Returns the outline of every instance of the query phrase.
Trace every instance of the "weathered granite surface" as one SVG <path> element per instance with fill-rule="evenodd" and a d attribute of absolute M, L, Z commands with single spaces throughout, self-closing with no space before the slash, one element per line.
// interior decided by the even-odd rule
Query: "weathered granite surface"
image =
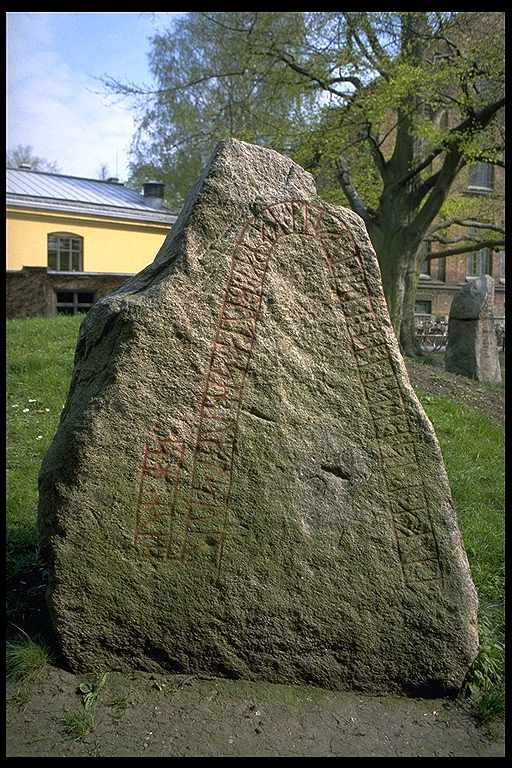
<path fill-rule="evenodd" d="M 317 197 L 312 177 L 288 159 L 269 150 L 233 140 L 220 143 L 153 264 L 92 307 L 81 326 L 71 386 L 61 423 L 41 469 L 39 514 L 41 551 L 50 573 L 48 600 L 64 655 L 74 671 L 96 668 L 166 670 L 371 691 L 442 694 L 458 689 L 477 652 L 477 600 L 452 505 L 447 477 L 435 434 L 412 389 L 388 317 L 378 265 L 362 220 L 349 210 L 325 204 Z"/>
<path fill-rule="evenodd" d="M 469 281 L 457 292 L 451 305 L 448 328 L 448 337 L 445 358 L 445 367 L 447 371 L 485 382 L 501 383 L 501 373 L 494 321 L 494 279 L 487 274 L 479 278 Z"/>

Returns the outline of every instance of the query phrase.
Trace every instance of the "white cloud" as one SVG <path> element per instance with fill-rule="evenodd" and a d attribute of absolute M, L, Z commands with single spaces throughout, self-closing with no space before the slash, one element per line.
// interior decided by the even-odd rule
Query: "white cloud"
<path fill-rule="evenodd" d="M 122 180 L 126 179 L 128 168 L 128 150 L 134 130 L 134 119 L 128 108 L 118 104 L 108 103 L 105 97 L 93 92 L 98 86 L 93 79 L 72 70 L 57 50 L 47 13 L 15 13 L 8 16 L 8 70 L 7 131 L 8 147 L 12 148 L 18 144 L 27 144 L 33 147 L 35 154 L 57 162 L 62 172 L 72 175 L 96 177 L 100 163 L 107 163 L 112 174 L 116 171 L 115 165 L 116 153 L 118 158 L 118 175 Z"/>

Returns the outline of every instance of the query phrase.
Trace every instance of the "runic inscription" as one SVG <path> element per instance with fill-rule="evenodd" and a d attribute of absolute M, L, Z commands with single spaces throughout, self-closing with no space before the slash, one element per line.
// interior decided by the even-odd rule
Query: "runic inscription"
<path fill-rule="evenodd" d="M 438 551 L 416 449 L 414 420 L 391 355 L 389 338 L 383 318 L 384 297 L 371 289 L 365 265 L 350 231 L 340 219 L 323 207 L 301 201 L 293 200 L 269 206 L 243 226 L 232 251 L 227 285 L 223 296 L 198 412 L 186 499 L 185 516 L 179 540 L 172 532 L 172 522 L 184 447 L 177 441 L 169 437 L 173 467 L 155 461 L 168 453 L 163 449 L 145 449 L 137 519 L 136 541 L 144 539 L 146 555 L 186 560 L 194 550 L 215 549 L 219 575 L 229 522 L 228 513 L 239 418 L 245 383 L 256 338 L 267 270 L 274 246 L 282 237 L 292 234 L 315 238 L 324 256 L 323 264 L 333 281 L 340 308 L 352 345 L 356 368 L 366 400 L 379 450 L 385 505 L 389 513 L 403 575 L 406 581 L 431 580 L 441 577 Z M 161 482 L 165 471 L 174 477 L 171 505 L 161 504 L 156 487 L 148 492 L 149 482 Z"/>
<path fill-rule="evenodd" d="M 372 293 L 363 261 L 356 248 L 356 257 L 351 263 L 351 276 L 364 290 L 360 291 L 358 301 L 350 301 L 344 305 L 342 292 L 338 287 L 338 292 L 352 344 L 359 376 L 366 399 L 380 453 L 383 480 L 403 575 L 407 582 L 434 580 L 441 577 L 440 560 L 426 493 L 417 454 L 414 416 L 397 374 L 383 322 L 378 320 L 383 298 Z M 332 274 L 337 283 L 341 283 L 340 274 L 336 264 L 331 263 Z M 341 280 L 347 275 L 342 273 Z"/>
<path fill-rule="evenodd" d="M 157 426 L 151 443 L 145 444 L 139 480 L 134 543 L 143 556 L 162 559 L 177 558 L 179 550 L 178 531 L 175 525 L 175 514 L 180 475 L 183 464 L 185 449 L 183 442 L 171 434 L 165 435 Z"/>

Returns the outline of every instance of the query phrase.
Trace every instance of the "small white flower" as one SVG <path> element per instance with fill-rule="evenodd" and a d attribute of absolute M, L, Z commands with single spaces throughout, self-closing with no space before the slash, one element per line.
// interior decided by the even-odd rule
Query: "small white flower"
<path fill-rule="evenodd" d="M 39 435 L 35 438 L 38 440 L 43 438 L 43 435 Z"/>
<path fill-rule="evenodd" d="M 28 402 L 31 403 L 37 402 L 37 400 L 35 399 L 30 399 L 29 397 Z"/>
<path fill-rule="evenodd" d="M 25 412 L 29 412 L 30 409 L 28 408 L 24 408 L 23 410 L 24 414 Z"/>
<path fill-rule="evenodd" d="M 14 408 L 18 408 L 19 406 L 19 404 L 12 404 L 12 406 L 10 407 Z"/>
<path fill-rule="evenodd" d="M 45 411 L 48 412 L 51 410 L 49 408 L 45 408 Z"/>

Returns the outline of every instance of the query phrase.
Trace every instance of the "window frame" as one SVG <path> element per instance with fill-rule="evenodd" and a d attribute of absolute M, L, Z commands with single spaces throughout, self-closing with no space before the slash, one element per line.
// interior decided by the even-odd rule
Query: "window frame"
<path fill-rule="evenodd" d="M 469 171 L 467 189 L 469 191 L 483 192 L 487 193 L 494 192 L 495 186 L 494 164 L 478 161 L 469 167 Z M 489 174 L 489 184 L 486 183 L 485 178 L 483 183 L 479 183 L 481 179 L 477 171 L 482 170 L 482 177 L 484 174 L 483 169 Z M 472 173 L 475 173 L 476 177 L 476 182 L 472 182 Z"/>
<path fill-rule="evenodd" d="M 466 279 L 477 279 L 485 275 L 492 275 L 492 254 L 489 248 L 484 248 L 479 250 L 468 253 L 466 257 Z M 473 265 L 477 264 L 476 271 L 473 271 Z M 471 261 L 471 269 L 469 266 Z"/>
<path fill-rule="evenodd" d="M 438 123 L 438 127 L 442 130 L 449 130 L 450 124 L 450 120 L 448 110 L 444 109 L 439 113 Z"/>
<path fill-rule="evenodd" d="M 505 284 L 505 266 L 506 262 L 505 255 L 505 249 L 494 253 L 492 257 L 492 264 L 493 270 L 496 270 L 496 264 L 498 273 L 496 276 L 500 285 Z"/>
<path fill-rule="evenodd" d="M 447 280 L 446 275 L 447 272 L 446 267 L 447 257 L 443 257 L 438 259 L 437 260 L 437 279 L 441 282 L 446 283 Z"/>
<path fill-rule="evenodd" d="M 51 272 L 83 272 L 84 252 L 84 237 L 75 233 L 58 231 L 47 233 L 47 269 Z M 76 253 L 78 257 L 78 267 L 73 269 L 74 256 Z M 54 255 L 56 267 L 50 265 L 50 254 Z M 69 240 L 68 247 L 63 247 L 60 241 Z M 66 264 L 67 268 L 64 268 L 63 261 L 64 257 L 68 258 Z M 78 247 L 74 247 L 74 241 L 78 241 Z M 52 238 L 56 240 L 55 244 L 51 242 Z"/>
<path fill-rule="evenodd" d="M 427 258 L 422 258 L 422 260 L 419 269 L 419 279 L 432 279 L 432 262 Z M 432 240 L 423 240 L 422 243 L 421 248 L 424 256 L 430 256 L 432 252 Z"/>
<path fill-rule="evenodd" d="M 75 315 L 82 312 L 87 313 L 96 301 L 97 300 L 96 291 L 93 290 L 77 289 L 55 288 L 55 314 L 70 314 Z M 92 294 L 92 302 L 81 302 L 77 299 L 79 295 L 85 293 Z M 72 296 L 72 301 L 68 302 L 63 301 L 59 301 L 59 294 L 67 294 Z M 63 308 L 72 308 L 73 312 L 60 312 L 58 311 Z"/>
<path fill-rule="evenodd" d="M 432 316 L 432 298 L 420 298 L 415 300 L 415 305 L 414 314 L 422 316 Z M 430 311 L 418 311 L 418 304 L 428 305 Z"/>
<path fill-rule="evenodd" d="M 493 254 L 491 248 L 483 248 L 479 250 L 470 252 L 466 256 L 465 275 L 466 279 L 477 279 L 485 274 L 492 275 L 493 271 Z M 473 239 L 479 236 L 475 227 L 468 226 L 468 238 Z M 477 264 L 477 271 L 472 270 L 474 264 Z M 471 270 L 469 266 L 471 260 Z"/>

